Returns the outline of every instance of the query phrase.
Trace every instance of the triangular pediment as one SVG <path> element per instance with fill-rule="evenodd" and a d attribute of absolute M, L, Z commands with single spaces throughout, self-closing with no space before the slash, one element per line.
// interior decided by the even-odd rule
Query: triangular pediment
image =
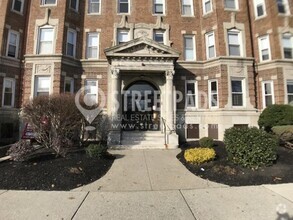
<path fill-rule="evenodd" d="M 157 57 L 164 58 L 162 57 L 177 59 L 179 58 L 180 53 L 172 48 L 168 46 L 158 43 L 153 40 L 146 37 L 141 37 L 125 43 L 112 47 L 105 49 L 105 53 L 108 59 L 111 59 L 111 57 L 126 57 L 124 56 L 131 57 Z"/>

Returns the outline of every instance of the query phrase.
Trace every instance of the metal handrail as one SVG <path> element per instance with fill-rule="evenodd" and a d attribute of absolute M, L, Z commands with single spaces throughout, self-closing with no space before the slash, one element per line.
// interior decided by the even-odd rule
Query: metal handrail
<path fill-rule="evenodd" d="M 165 146 L 167 146 L 167 128 L 166 121 L 162 116 L 162 120 L 164 128 L 163 131 L 164 129 L 164 137 L 165 141 L 164 139 L 165 143 Z"/>

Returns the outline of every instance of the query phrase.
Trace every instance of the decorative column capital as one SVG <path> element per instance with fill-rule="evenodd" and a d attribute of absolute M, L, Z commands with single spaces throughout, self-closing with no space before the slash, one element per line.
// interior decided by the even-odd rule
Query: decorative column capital
<path fill-rule="evenodd" d="M 166 79 L 173 80 L 173 75 L 174 77 L 175 71 L 173 70 L 167 70 L 165 71 Z"/>
<path fill-rule="evenodd" d="M 111 74 L 113 75 L 111 75 L 113 79 L 118 79 L 120 75 L 120 70 L 116 68 L 111 68 Z"/>

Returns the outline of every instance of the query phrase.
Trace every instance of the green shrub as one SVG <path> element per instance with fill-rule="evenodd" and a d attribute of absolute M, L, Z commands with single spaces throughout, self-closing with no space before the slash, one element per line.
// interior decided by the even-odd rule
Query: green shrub
<path fill-rule="evenodd" d="M 216 156 L 215 150 L 210 148 L 196 148 L 194 149 L 189 149 L 184 152 L 184 157 L 187 162 L 194 164 L 199 164 L 213 160 Z"/>
<path fill-rule="evenodd" d="M 263 128 L 267 131 L 271 131 L 272 127 L 276 126 L 285 125 L 293 125 L 293 106 L 289 105 L 272 105 L 270 106 L 269 106 L 262 112 L 258 121 L 258 125 L 262 128 Z"/>
<path fill-rule="evenodd" d="M 204 137 L 199 140 L 199 144 L 201 147 L 205 147 L 209 148 L 213 147 L 213 143 L 214 145 L 213 140 L 213 139 L 208 137 Z"/>
<path fill-rule="evenodd" d="M 277 152 L 278 141 L 276 137 L 262 130 L 255 127 L 247 128 L 237 128 L 233 127 L 225 131 L 224 137 L 224 141 L 228 155 L 228 159 L 237 164 L 246 167 L 255 168 L 266 165 L 271 165 L 277 158 L 276 150 Z"/>
<path fill-rule="evenodd" d="M 279 139 L 284 142 L 292 142 L 293 140 L 293 125 L 289 125 L 285 126 L 276 126 L 272 128 L 273 133 L 276 134 Z"/>
<path fill-rule="evenodd" d="M 86 149 L 86 153 L 91 157 L 96 158 L 100 158 L 104 156 L 106 154 L 107 150 L 107 146 L 106 146 L 102 144 L 90 144 Z"/>
<path fill-rule="evenodd" d="M 31 144 L 29 141 L 24 140 L 20 140 L 20 141 L 12 145 L 9 150 L 8 149 L 7 155 L 11 156 L 11 159 L 15 161 L 25 161 L 27 156 L 34 152 L 35 150 L 35 149 Z"/>

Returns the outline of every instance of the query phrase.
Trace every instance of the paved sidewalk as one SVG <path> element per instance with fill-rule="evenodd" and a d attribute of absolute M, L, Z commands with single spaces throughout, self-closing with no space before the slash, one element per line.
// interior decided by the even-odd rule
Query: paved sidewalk
<path fill-rule="evenodd" d="M 278 220 L 278 212 L 282 213 L 283 220 L 293 220 L 293 184 L 269 185 L 245 187 L 229 187 L 204 180 L 193 175 L 175 158 L 179 150 L 170 151 L 150 150 L 132 150 L 130 151 L 113 151 L 118 157 L 109 172 L 101 179 L 89 185 L 67 192 L 16 191 L 10 191 L 0 190 L 0 219 L 11 220 L 41 220 L 45 219 L 60 220 L 72 219 L 76 220 L 99 219 L 133 219 L 137 220 L 152 219 L 168 219 L 227 220 L 245 220 L 249 219 L 266 220 Z"/>
<path fill-rule="evenodd" d="M 109 191 L 113 192 L 130 191 L 140 191 L 163 190 L 186 189 L 196 189 L 212 187 L 227 187 L 227 186 L 199 178 L 188 171 L 176 157 L 176 156 L 181 150 L 177 149 L 175 150 L 120 150 L 122 151 L 115 150 L 110 152 L 117 157 L 117 158 L 108 173 L 98 181 L 83 187 L 76 189 L 78 191 Z"/>

